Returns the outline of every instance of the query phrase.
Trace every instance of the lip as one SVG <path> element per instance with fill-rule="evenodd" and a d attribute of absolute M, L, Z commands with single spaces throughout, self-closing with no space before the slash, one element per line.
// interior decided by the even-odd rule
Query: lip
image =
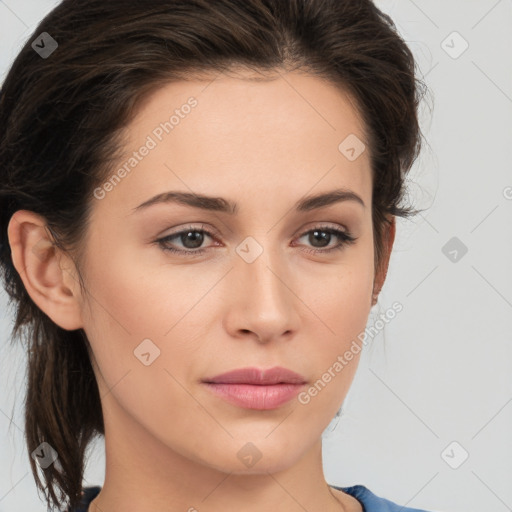
<path fill-rule="evenodd" d="M 294 398 L 307 382 L 305 378 L 297 373 L 282 367 L 275 367 L 267 370 L 261 370 L 257 368 L 246 368 L 234 370 L 214 377 L 203 379 L 205 386 L 216 395 L 237 406 L 250 409 L 263 410 L 268 410 L 277 408 Z"/>
<path fill-rule="evenodd" d="M 264 385 L 269 385 L 282 383 L 293 384 L 302 384 L 306 383 L 306 379 L 302 375 L 285 368 L 277 366 L 269 369 L 260 369 L 252 367 L 237 369 L 209 378 L 204 378 L 202 382 L 222 384 L 241 384 Z"/>

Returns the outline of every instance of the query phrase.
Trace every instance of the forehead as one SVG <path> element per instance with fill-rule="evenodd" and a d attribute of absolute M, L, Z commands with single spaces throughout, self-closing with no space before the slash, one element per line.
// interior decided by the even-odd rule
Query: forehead
<path fill-rule="evenodd" d="M 109 202 L 118 201 L 120 207 L 135 206 L 152 194 L 174 189 L 221 196 L 240 196 L 242 190 L 251 190 L 255 194 L 275 194 L 275 190 L 290 191 L 294 201 L 314 187 L 316 192 L 341 185 L 355 189 L 362 195 L 370 190 L 369 152 L 364 150 L 357 159 L 351 160 L 342 152 L 344 140 L 366 142 L 364 126 L 351 96 L 328 81 L 297 71 L 263 76 L 247 72 L 235 76 L 211 75 L 169 83 L 156 90 L 141 103 L 136 116 L 126 128 L 126 153 L 117 164 L 121 166 L 133 159 L 133 153 L 145 145 L 152 148 L 137 160 L 123 179 L 109 195 Z"/>
<path fill-rule="evenodd" d="M 283 127 L 286 133 L 300 132 L 313 134 L 317 131 L 342 133 L 349 129 L 365 138 L 364 125 L 359 115 L 357 102 L 347 91 L 325 79 L 297 70 L 290 72 L 267 72 L 264 76 L 250 71 L 238 71 L 231 74 L 205 75 L 169 83 L 161 87 L 148 96 L 139 107 L 138 114 L 130 125 L 132 129 L 141 129 L 146 133 L 153 121 L 163 118 L 167 119 L 175 110 L 179 110 L 192 97 L 197 100 L 199 108 L 194 108 L 192 121 L 186 124 L 194 124 L 194 120 L 201 121 L 206 129 L 209 122 L 218 134 L 227 133 L 233 135 L 234 127 L 244 126 L 244 133 L 251 132 L 251 127 L 246 116 L 250 114 L 252 123 L 262 129 L 258 133 L 271 133 L 272 128 Z M 292 121 L 302 121 L 298 125 Z"/>

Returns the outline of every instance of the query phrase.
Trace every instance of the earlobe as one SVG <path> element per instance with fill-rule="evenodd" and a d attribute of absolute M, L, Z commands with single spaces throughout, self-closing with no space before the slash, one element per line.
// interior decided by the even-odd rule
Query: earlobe
<path fill-rule="evenodd" d="M 13 264 L 19 274 L 28 293 L 36 305 L 60 327 L 67 330 L 74 330 L 83 327 L 80 311 L 80 299 L 78 282 L 74 274 L 74 268 L 70 263 L 69 257 L 63 254 L 54 244 L 44 218 L 32 212 L 25 210 L 19 210 L 11 216 L 8 227 L 8 236 Z"/>
<path fill-rule="evenodd" d="M 372 307 L 377 303 L 378 296 L 384 284 L 387 274 L 392 249 L 394 242 L 396 231 L 396 227 L 395 216 L 388 217 L 389 223 L 385 224 L 383 236 L 383 252 L 379 268 L 375 277 L 372 298 Z"/>

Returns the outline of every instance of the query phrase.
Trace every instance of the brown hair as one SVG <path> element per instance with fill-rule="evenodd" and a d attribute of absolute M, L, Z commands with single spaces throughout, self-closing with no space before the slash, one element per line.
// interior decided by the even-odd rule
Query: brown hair
<path fill-rule="evenodd" d="M 26 326 L 28 369 L 25 416 L 25 434 L 29 455 L 45 440 L 57 451 L 59 464 L 43 469 L 44 485 L 39 478 L 35 461 L 29 458 L 37 487 L 46 493 L 47 506 L 61 506 L 65 499 L 70 509 L 77 506 L 82 488 L 86 448 L 95 435 L 105 435 L 100 397 L 88 353 L 90 346 L 83 330 L 66 331 L 54 323 L 33 303 L 12 263 L 6 228 L 12 215 L 21 208 L 43 215 L 57 247 L 74 255 L 81 286 L 80 257 L 93 201 L 93 189 L 104 182 L 122 149 L 122 131 L 151 92 L 173 80 L 185 79 L 194 72 L 226 72 L 238 65 L 259 71 L 302 69 L 329 80 L 354 97 L 366 128 L 373 178 L 373 221 L 376 270 L 381 260 L 386 214 L 404 217 L 418 212 L 402 205 L 405 177 L 420 152 L 422 138 L 416 113 L 425 87 L 416 77 L 413 54 L 397 32 L 392 20 L 368 0 L 87 0 L 64 0 L 39 24 L 14 61 L 3 84 L 0 103 L 0 263 L 6 290 L 17 307 L 12 339 Z M 30 44 L 44 31 L 58 42 L 58 48 L 47 58 L 42 58 Z"/>

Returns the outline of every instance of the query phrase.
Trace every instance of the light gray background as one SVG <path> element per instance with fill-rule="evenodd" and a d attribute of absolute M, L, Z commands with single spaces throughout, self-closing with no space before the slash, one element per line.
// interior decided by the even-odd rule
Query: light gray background
<path fill-rule="evenodd" d="M 431 90 L 432 116 L 426 103 L 422 108 L 422 127 L 429 144 L 411 173 L 410 198 L 419 207 L 429 209 L 411 221 L 400 220 L 388 277 L 377 306 L 368 320 L 370 325 L 397 300 L 404 308 L 364 350 L 356 378 L 345 402 L 341 420 L 332 422 L 324 436 L 325 477 L 333 485 L 364 484 L 375 493 L 405 505 L 436 511 L 471 512 L 512 510 L 512 337 L 510 330 L 512 309 L 512 0 L 379 0 L 376 5 L 390 14 L 415 55 L 421 72 Z M 20 512 L 44 510 L 31 475 L 23 436 L 24 356 L 21 350 L 10 350 L 7 342 L 13 318 L 6 308 L 6 293 L 1 289 L 0 348 L 0 512 Z M 0 82 L 22 45 L 40 21 L 58 2 L 47 0 L 0 0 Z M 104 476 L 103 442 L 98 442 L 91 452 L 85 483 L 102 485 Z M 452 262 L 441 250 L 455 236 L 468 248 L 467 254 Z M 459 464 L 464 450 L 470 455 L 456 470 L 449 466 Z M 455 31 L 470 45 L 459 57 L 464 42 Z M 452 449 L 446 449 L 454 440 L 459 444 Z"/>

